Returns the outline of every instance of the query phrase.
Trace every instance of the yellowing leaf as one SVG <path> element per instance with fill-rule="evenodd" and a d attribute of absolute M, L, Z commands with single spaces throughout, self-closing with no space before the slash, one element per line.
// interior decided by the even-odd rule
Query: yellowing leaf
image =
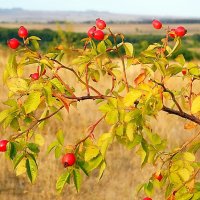
<path fill-rule="evenodd" d="M 87 161 L 91 160 L 91 159 L 96 157 L 99 153 L 99 149 L 95 146 L 89 146 L 86 148 L 85 155 L 85 161 Z"/>
<path fill-rule="evenodd" d="M 142 95 L 142 92 L 138 90 L 132 90 L 131 92 L 127 93 L 125 97 L 124 98 L 124 105 L 128 107 L 129 106 L 133 106 L 134 102 Z"/>
<path fill-rule="evenodd" d="M 40 98 L 40 92 L 36 92 L 29 94 L 28 99 L 25 101 L 24 106 L 24 107 L 26 114 L 31 113 L 31 112 L 36 110 L 38 107 L 41 101 Z"/>
<path fill-rule="evenodd" d="M 200 96 L 197 96 L 193 101 L 192 103 L 191 112 L 194 114 L 200 111 Z"/>
<path fill-rule="evenodd" d="M 196 124 L 192 122 L 188 122 L 190 123 L 187 123 L 184 125 L 184 129 L 188 130 L 193 129 L 198 126 L 196 125 L 198 124 Z"/>
<path fill-rule="evenodd" d="M 145 80 L 146 76 L 146 72 L 144 72 L 140 74 L 135 78 L 134 82 L 136 86 Z"/>
<path fill-rule="evenodd" d="M 130 43 L 124 43 L 123 45 L 127 56 L 133 56 L 134 48 L 132 44 Z"/>

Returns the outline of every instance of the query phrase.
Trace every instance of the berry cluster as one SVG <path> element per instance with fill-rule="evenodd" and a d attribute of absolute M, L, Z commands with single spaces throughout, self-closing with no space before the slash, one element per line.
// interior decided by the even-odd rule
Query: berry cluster
<path fill-rule="evenodd" d="M 96 26 L 91 27 L 88 31 L 88 33 L 87 33 L 89 38 L 93 38 L 99 41 L 103 40 L 104 38 L 104 32 L 102 30 L 106 28 L 106 23 L 105 21 L 100 19 L 99 17 L 97 20 L 96 18 Z"/>
<path fill-rule="evenodd" d="M 17 49 L 19 47 L 20 43 L 18 39 L 14 38 L 11 39 L 7 42 L 8 46 L 12 49 Z M 28 34 L 28 30 L 23 26 L 21 26 L 18 31 L 18 35 L 19 37 L 24 39 L 27 38 Z"/>
<path fill-rule="evenodd" d="M 180 26 L 176 28 L 172 28 L 169 32 L 170 33 L 168 33 L 171 38 L 180 37 L 186 36 L 184 35 L 188 32 L 187 31 L 183 26 Z M 155 29 L 161 29 L 163 27 L 162 23 L 158 20 L 154 20 L 153 19 L 152 24 Z"/>

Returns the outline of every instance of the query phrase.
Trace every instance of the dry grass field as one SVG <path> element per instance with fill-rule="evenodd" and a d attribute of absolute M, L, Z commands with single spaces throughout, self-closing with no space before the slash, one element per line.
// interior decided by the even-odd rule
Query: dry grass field
<path fill-rule="evenodd" d="M 140 169 L 140 161 L 134 150 L 130 151 L 118 144 L 115 144 L 108 150 L 107 159 L 108 166 L 104 175 L 101 181 L 97 183 L 97 172 L 95 172 L 89 177 L 84 177 L 84 183 L 79 194 L 78 195 L 73 187 L 66 187 L 61 197 L 57 195 L 55 189 L 56 178 L 62 173 L 63 168 L 60 163 L 60 160 L 55 160 L 53 153 L 48 155 L 46 153 L 48 143 L 49 144 L 54 140 L 56 131 L 60 127 L 64 128 L 65 136 L 65 144 L 71 144 L 84 136 L 85 130 L 99 115 L 94 103 L 90 101 L 87 102 L 80 102 L 76 111 L 73 107 L 68 115 L 64 110 L 63 113 L 63 121 L 51 120 L 49 124 L 43 132 L 46 142 L 40 153 L 39 160 L 39 176 L 35 184 L 31 185 L 25 176 L 16 177 L 10 164 L 3 154 L 0 155 L 1 164 L 0 165 L 0 200 L 85 200 L 141 200 L 143 195 L 142 192 L 138 197 L 135 192 L 137 184 L 146 181 L 155 169 L 147 165 L 144 169 Z M 176 117 L 161 113 L 157 120 L 152 121 L 155 125 L 153 128 L 164 137 L 168 139 L 170 148 L 176 147 L 178 145 L 183 143 L 192 133 L 183 129 L 184 121 Z M 8 54 L 9 53 L 5 50 L 0 49 L 0 74 L 2 75 Z M 2 101 L 6 100 L 6 87 L 3 85 L 1 77 L 0 82 L 0 111 L 3 107 Z M 107 131 L 107 127 L 102 122 L 94 134 L 98 134 Z M 172 88 L 177 88 L 181 86 L 178 80 L 174 80 L 168 83 L 168 86 Z M 134 71 L 132 67 L 129 72 L 129 79 L 133 80 L 134 75 L 137 71 L 137 69 Z M 155 196 L 154 200 L 163 200 L 162 192 L 158 192 Z M 72 86 L 76 87 L 76 82 L 70 78 Z M 87 29 L 85 24 L 80 30 L 83 31 Z M 6 138 L 6 132 L 4 135 L 0 135 L 0 138 Z M 146 25 L 140 29 L 144 31 Z"/>
<path fill-rule="evenodd" d="M 156 31 L 153 29 L 151 24 L 128 24 L 124 23 L 126 24 L 111 24 L 110 27 L 112 27 L 112 31 L 115 32 L 119 32 L 125 34 L 159 34 L 163 33 L 160 31 Z M 94 25 L 95 24 L 81 24 L 77 23 L 73 24 L 72 23 L 60 24 L 53 24 L 31 23 L 26 23 L 28 24 L 24 24 L 29 30 L 32 29 L 36 29 L 41 30 L 45 28 L 46 28 L 54 30 L 58 30 L 58 27 L 62 29 L 63 30 L 75 32 L 87 32 L 88 28 Z M 180 24 L 183 26 L 188 30 L 188 33 L 192 35 L 193 34 L 200 33 L 200 24 Z M 13 23 L 0 23 L 0 27 L 11 28 L 18 28 L 23 24 Z M 170 27 L 176 27 L 179 25 L 175 24 L 169 24 Z"/>

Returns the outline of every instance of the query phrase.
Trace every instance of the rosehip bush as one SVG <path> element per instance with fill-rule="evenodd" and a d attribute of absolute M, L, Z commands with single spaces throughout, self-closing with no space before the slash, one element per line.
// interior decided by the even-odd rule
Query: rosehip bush
<path fill-rule="evenodd" d="M 144 191 L 143 199 L 152 199 L 156 190 L 163 190 L 163 199 L 190 200 L 200 199 L 200 182 L 198 182 L 198 174 L 200 170 L 200 165 L 197 154 L 200 147 L 199 133 L 197 128 L 200 124 L 200 98 L 199 91 L 193 89 L 194 82 L 199 84 L 200 78 L 200 69 L 198 63 L 192 62 L 187 63 L 181 54 L 174 61 L 170 58 L 181 46 L 181 39 L 187 32 L 184 27 L 172 28 L 165 28 L 160 21 L 154 21 L 153 26 L 157 29 L 165 29 L 166 36 L 159 42 L 152 44 L 136 58 L 134 45 L 126 42 L 124 34 L 113 33 L 103 20 L 97 18 L 96 27 L 88 28 L 88 38 L 82 39 L 84 48 L 71 50 L 77 54 L 74 59 L 68 61 L 67 66 L 63 61 L 66 51 L 62 46 L 44 54 L 40 50 L 39 38 L 35 36 L 28 36 L 28 31 L 22 26 L 19 31 L 19 36 L 23 39 L 19 48 L 19 41 L 15 39 L 13 44 L 12 40 L 8 43 L 9 47 L 18 49 L 12 51 L 3 75 L 3 79 L 9 90 L 8 99 L 4 104 L 8 107 L 0 113 L 0 122 L 5 130 L 10 126 L 14 131 L 1 141 L 1 152 L 5 151 L 13 164 L 15 171 L 25 166 L 27 175 L 31 182 L 35 182 L 38 172 L 37 158 L 46 135 L 39 133 L 49 119 L 55 117 L 62 110 L 66 110 L 66 115 L 70 110 L 71 106 L 75 107 L 83 101 L 94 100 L 102 116 L 89 126 L 87 135 L 73 145 L 66 145 L 62 129 L 58 130 L 55 141 L 48 148 L 48 152 L 54 151 L 56 159 L 62 160 L 57 165 L 63 165 L 63 172 L 59 177 L 56 184 L 57 191 L 61 192 L 65 185 L 74 183 L 76 190 L 80 190 L 83 175 L 89 176 L 92 171 L 98 169 L 99 173 L 98 178 L 102 177 L 107 165 L 106 152 L 113 143 L 117 142 L 129 149 L 135 149 L 141 160 L 141 166 L 144 167 L 147 163 L 152 165 L 155 169 L 147 182 L 141 184 L 138 188 L 138 192 Z M 158 118 L 161 112 L 181 118 L 185 120 L 185 129 L 193 129 L 197 130 L 196 134 L 188 137 L 187 141 L 175 149 L 170 149 L 166 140 L 153 130 L 152 118 Z M 73 89 L 69 80 L 60 78 L 60 69 L 68 71 L 69 76 L 74 76 L 80 85 Z M 174 78 L 188 83 L 176 91 L 169 88 L 166 83 Z M 101 123 L 106 123 L 111 128 L 97 138 L 95 134 L 96 127 Z M 131 78 L 127 73 L 128 68 L 134 71 L 136 66 L 140 68 L 140 72 L 136 78 Z M 30 65 L 38 71 L 28 76 L 22 71 Z M 110 87 L 98 89 L 97 85 L 106 80 L 110 82 Z M 113 59 L 113 55 L 119 58 Z"/>

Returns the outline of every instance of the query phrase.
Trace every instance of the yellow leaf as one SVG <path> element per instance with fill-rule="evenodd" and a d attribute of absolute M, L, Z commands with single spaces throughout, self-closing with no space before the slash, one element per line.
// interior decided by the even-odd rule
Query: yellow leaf
<path fill-rule="evenodd" d="M 200 96 L 197 96 L 193 101 L 192 103 L 191 112 L 194 114 L 200 111 Z"/>

